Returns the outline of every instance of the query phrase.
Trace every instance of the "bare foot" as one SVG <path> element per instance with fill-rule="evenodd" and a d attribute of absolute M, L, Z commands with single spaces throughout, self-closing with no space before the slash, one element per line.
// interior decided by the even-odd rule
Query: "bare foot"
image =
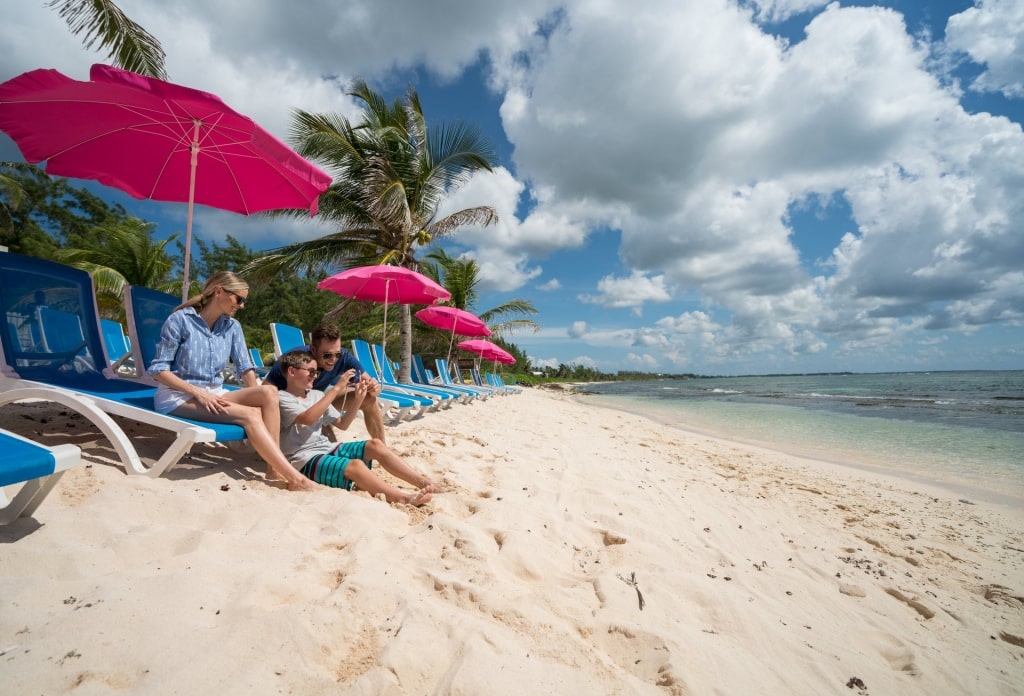
<path fill-rule="evenodd" d="M 316 490 L 321 487 L 319 484 L 305 477 L 302 477 L 288 483 L 288 491 L 311 491 Z"/>
<path fill-rule="evenodd" d="M 432 496 L 432 492 L 425 487 L 415 493 L 408 496 L 403 502 L 416 506 L 422 506 L 431 500 Z"/>
<path fill-rule="evenodd" d="M 420 487 L 422 491 L 432 494 L 444 492 L 440 485 L 435 483 L 424 477 Z"/>

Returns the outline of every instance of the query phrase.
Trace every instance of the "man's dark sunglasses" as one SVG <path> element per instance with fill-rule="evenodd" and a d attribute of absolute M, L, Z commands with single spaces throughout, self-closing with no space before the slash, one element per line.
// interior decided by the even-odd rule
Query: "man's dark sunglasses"
<path fill-rule="evenodd" d="M 325 352 L 320 354 L 320 357 L 325 360 L 339 359 L 342 355 L 342 352 Z"/>

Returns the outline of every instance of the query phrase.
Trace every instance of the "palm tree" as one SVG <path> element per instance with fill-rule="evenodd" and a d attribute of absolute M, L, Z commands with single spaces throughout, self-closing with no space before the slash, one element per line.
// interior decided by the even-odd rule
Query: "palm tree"
<path fill-rule="evenodd" d="M 496 307 L 483 311 L 477 312 L 475 306 L 478 296 L 476 288 L 479 282 L 479 266 L 474 259 L 467 257 L 454 258 L 440 248 L 425 255 L 429 261 L 421 264 L 422 272 L 441 284 L 452 294 L 451 298 L 446 304 L 474 313 L 488 325 L 494 335 L 505 339 L 517 330 L 528 329 L 534 332 L 540 330 L 536 322 L 518 315 L 534 315 L 537 311 L 533 304 L 527 300 L 517 299 L 510 300 Z"/>
<path fill-rule="evenodd" d="M 122 296 L 126 284 L 170 291 L 174 288 L 169 276 L 174 261 L 166 251 L 167 245 L 176 240 L 179 235 L 173 234 L 161 241 L 154 240 L 152 235 L 154 224 L 135 218 L 127 218 L 120 221 L 97 226 L 96 245 L 89 248 L 64 248 L 56 252 L 56 260 L 89 272 L 94 281 L 98 307 L 102 316 L 120 320 L 123 316 Z"/>
<path fill-rule="evenodd" d="M 75 36 L 85 32 L 84 45 L 89 50 L 96 44 L 98 49 L 109 49 L 109 57 L 115 66 L 157 79 L 168 80 L 164 65 L 166 55 L 159 42 L 141 26 L 132 20 L 110 0 L 51 0 L 47 6 L 57 10 Z"/>
<path fill-rule="evenodd" d="M 18 209 L 22 204 L 25 198 L 25 191 L 19 180 L 0 171 L 0 194 L 4 194 L 0 199 L 0 230 L 14 231 L 14 221 L 11 212 Z M 7 169 L 23 170 L 33 166 L 25 163 L 0 162 L 0 168 Z"/>
<path fill-rule="evenodd" d="M 319 198 L 319 217 L 337 226 L 338 231 L 315 240 L 284 246 L 249 264 L 242 272 L 254 280 L 269 281 L 275 277 L 387 263 L 417 270 L 416 250 L 466 225 L 490 225 L 497 221 L 497 214 L 490 205 L 469 208 L 438 218 L 438 211 L 446 196 L 481 170 L 491 171 L 496 158 L 493 147 L 478 128 L 461 122 L 428 128 L 416 90 L 410 88 L 404 98 L 389 103 L 360 79 L 349 93 L 363 104 L 362 120 L 355 125 L 341 115 L 295 112 L 290 139 L 299 153 L 323 166 L 334 175 L 334 184 Z M 412 324 L 410 307 L 400 306 L 399 339 L 401 350 L 400 381 L 410 382 Z"/>

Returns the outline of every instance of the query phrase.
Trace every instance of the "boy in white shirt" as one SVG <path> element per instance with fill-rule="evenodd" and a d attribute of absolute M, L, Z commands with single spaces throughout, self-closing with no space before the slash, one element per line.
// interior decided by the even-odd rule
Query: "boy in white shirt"
<path fill-rule="evenodd" d="M 354 485 L 374 496 L 383 492 L 387 501 L 419 505 L 426 503 L 438 489 L 428 478 L 408 465 L 378 439 L 339 443 L 332 442 L 321 432 L 324 425 L 333 425 L 344 430 L 352 422 L 366 395 L 367 386 L 360 382 L 348 383 L 355 371 L 349 370 L 323 392 L 312 388 L 318 365 L 311 353 L 304 350 L 292 350 L 280 357 L 280 367 L 287 381 L 287 389 L 279 393 L 281 420 L 281 450 L 297 470 L 310 479 L 323 485 L 350 490 Z M 418 487 L 413 494 L 394 487 L 377 477 L 370 469 L 373 461 L 396 477 Z M 343 394 L 343 412 L 339 412 L 332 404 Z"/>

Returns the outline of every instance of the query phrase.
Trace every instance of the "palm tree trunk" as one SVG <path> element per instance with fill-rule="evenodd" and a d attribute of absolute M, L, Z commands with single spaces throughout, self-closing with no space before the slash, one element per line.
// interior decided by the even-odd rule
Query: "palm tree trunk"
<path fill-rule="evenodd" d="M 399 305 L 400 313 L 400 332 L 399 336 L 400 348 L 400 365 L 398 377 L 399 382 L 405 384 L 411 384 L 412 324 L 412 314 L 410 305 Z"/>

